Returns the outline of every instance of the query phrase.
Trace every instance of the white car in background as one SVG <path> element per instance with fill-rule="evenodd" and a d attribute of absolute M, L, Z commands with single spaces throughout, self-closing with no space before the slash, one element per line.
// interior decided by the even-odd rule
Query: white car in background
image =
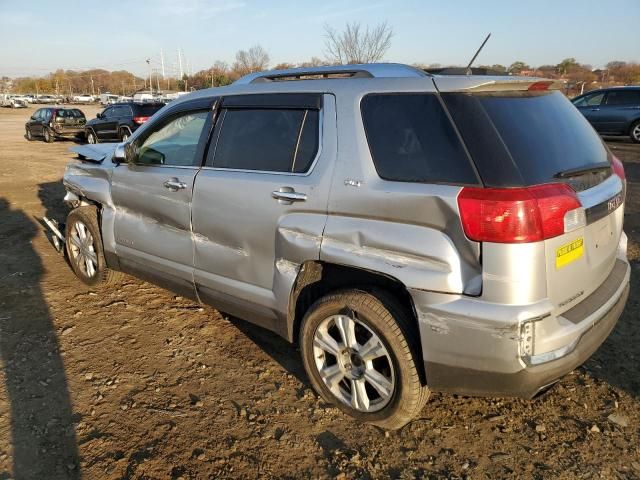
<path fill-rule="evenodd" d="M 86 95 L 82 94 L 84 95 L 77 95 L 72 97 L 72 101 L 75 103 L 91 103 L 95 101 L 94 97 L 90 95 Z"/>

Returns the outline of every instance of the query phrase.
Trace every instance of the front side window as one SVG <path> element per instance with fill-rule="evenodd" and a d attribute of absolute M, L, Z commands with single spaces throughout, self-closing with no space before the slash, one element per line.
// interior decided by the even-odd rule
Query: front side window
<path fill-rule="evenodd" d="M 105 118 L 111 118 L 113 115 L 113 108 L 107 108 L 102 112 L 102 116 Z"/>
<path fill-rule="evenodd" d="M 233 108 L 222 111 L 213 161 L 208 160 L 206 165 L 221 168 L 273 172 L 303 173 L 308 171 L 318 151 L 319 137 L 319 111 L 314 109 L 258 108 Z"/>
<path fill-rule="evenodd" d="M 366 134 L 374 164 L 379 176 L 386 180 L 410 182 L 467 184 L 477 184 L 478 180 L 464 148 L 442 106 L 435 94 L 370 94 L 362 100 L 361 109 Z"/>
<path fill-rule="evenodd" d="M 578 100 L 573 104 L 578 107 L 596 106 L 600 105 L 604 97 L 604 92 L 599 92 L 601 93 L 596 93 L 584 96 L 584 97 Z"/>
<path fill-rule="evenodd" d="M 191 166 L 196 166 L 201 163 L 197 155 L 198 147 L 205 123 L 209 114 L 208 110 L 207 111 L 187 112 L 174 117 L 167 123 L 162 124 L 143 140 L 138 150 L 136 163 L 146 165 Z"/>

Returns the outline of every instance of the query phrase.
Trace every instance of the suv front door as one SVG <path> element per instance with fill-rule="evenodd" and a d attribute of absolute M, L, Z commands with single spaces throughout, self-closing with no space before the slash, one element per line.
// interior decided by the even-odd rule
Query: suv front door
<path fill-rule="evenodd" d="M 201 165 L 211 120 L 211 100 L 185 103 L 168 112 L 125 145 L 128 163 L 115 167 L 112 180 L 112 196 L 116 209 L 114 229 L 117 255 L 122 269 L 142 278 L 147 278 L 184 295 L 193 296 L 193 243 L 191 231 L 191 214 L 190 210 L 194 179 Z"/>
<path fill-rule="evenodd" d="M 205 165 L 195 180 L 192 208 L 192 225 L 195 242 L 195 265 L 194 278 L 199 297 L 226 312 L 247 318 L 247 312 L 253 312 L 248 319 L 267 328 L 284 333 L 287 304 L 277 300 L 287 299 L 301 262 L 318 258 L 323 229 L 326 222 L 329 187 L 336 152 L 335 101 L 333 96 L 318 94 L 258 94 L 223 98 Z"/>
<path fill-rule="evenodd" d="M 593 126 L 596 131 L 601 132 L 603 131 L 601 105 L 603 102 L 606 92 L 602 91 L 603 92 L 596 92 L 586 95 L 574 103 L 574 104 Z"/>
<path fill-rule="evenodd" d="M 117 134 L 116 130 L 117 126 L 117 119 L 115 116 L 115 107 L 107 107 L 101 114 L 97 122 L 93 125 L 96 136 L 100 140 L 110 140 L 115 138 Z"/>

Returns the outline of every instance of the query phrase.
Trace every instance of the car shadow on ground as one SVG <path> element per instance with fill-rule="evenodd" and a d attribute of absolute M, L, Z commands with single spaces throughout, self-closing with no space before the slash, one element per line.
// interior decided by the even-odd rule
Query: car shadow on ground
<path fill-rule="evenodd" d="M 56 330 L 41 288 L 43 268 L 40 258 L 31 243 L 38 231 L 37 225 L 22 211 L 11 207 L 6 199 L 0 197 L 0 237 L 3 247 L 0 257 L 0 355 L 4 369 L 6 400 L 10 420 L 13 472 L 0 472 L 0 478 L 33 479 L 81 478 L 80 465 L 75 430 L 79 417 L 73 413 L 68 385 Z"/>

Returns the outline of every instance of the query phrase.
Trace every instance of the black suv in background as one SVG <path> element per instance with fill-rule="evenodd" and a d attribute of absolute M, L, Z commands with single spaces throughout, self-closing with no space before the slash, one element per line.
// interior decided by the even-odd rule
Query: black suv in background
<path fill-rule="evenodd" d="M 30 141 L 36 137 L 40 137 L 48 143 L 53 142 L 56 138 L 71 137 L 81 137 L 84 133 L 86 121 L 85 115 L 81 110 L 74 108 L 49 107 L 38 109 L 25 124 L 25 136 Z"/>
<path fill-rule="evenodd" d="M 141 125 L 147 121 L 150 117 L 164 106 L 164 103 L 118 103 L 107 107 L 101 112 L 97 114 L 96 118 L 91 120 L 86 124 L 85 131 L 86 138 L 88 143 L 93 144 L 103 141 L 126 141 L 131 134 Z"/>

